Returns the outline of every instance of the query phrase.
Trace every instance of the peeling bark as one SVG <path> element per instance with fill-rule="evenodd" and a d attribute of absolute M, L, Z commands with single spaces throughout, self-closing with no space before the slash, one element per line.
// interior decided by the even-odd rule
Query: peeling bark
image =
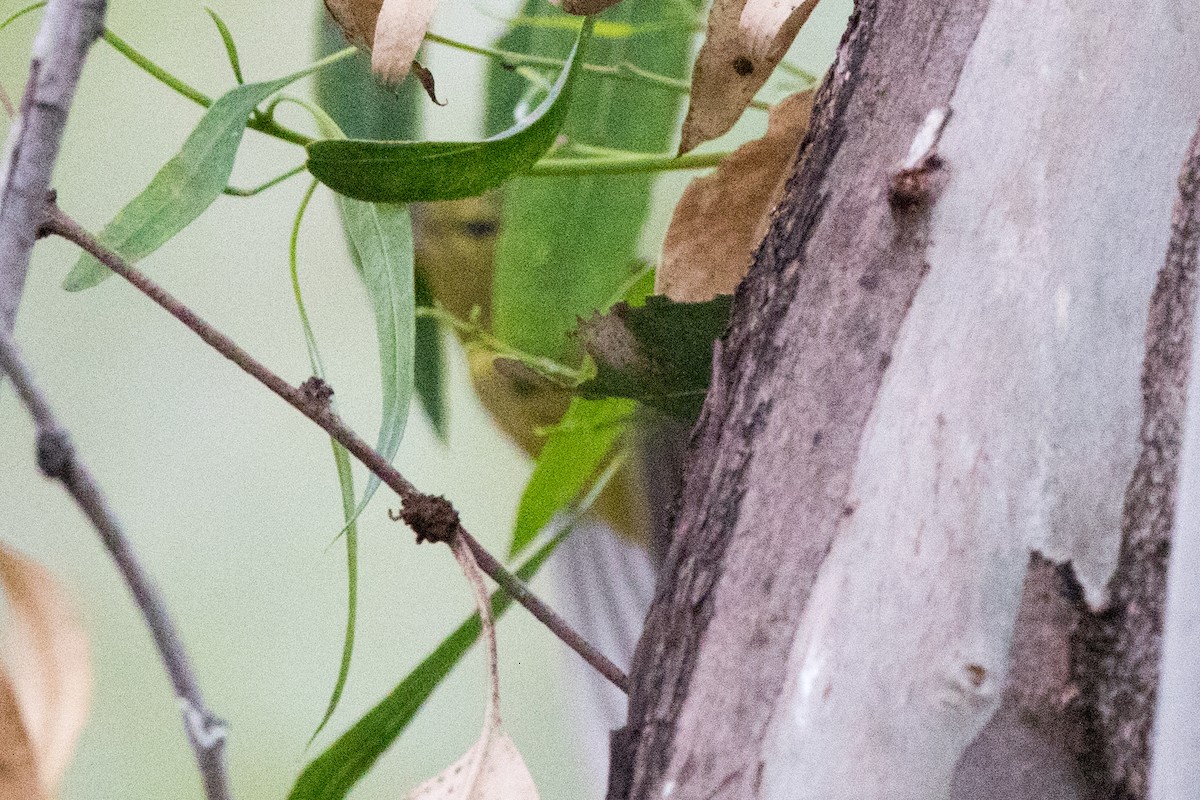
<path fill-rule="evenodd" d="M 1141 382 L 1144 409 L 1141 428 L 1141 453 L 1125 495 L 1122 542 L 1118 565 L 1109 588 L 1110 606 L 1101 613 L 1086 617 L 1074 640 L 1076 677 L 1095 730 L 1084 757 L 1099 773 L 1106 797 L 1143 799 L 1149 795 L 1150 743 L 1156 703 L 1168 563 L 1176 505 L 1195 311 L 1197 248 L 1200 244 L 1200 137 L 1192 142 L 1179 182 L 1179 198 L 1172 220 L 1170 245 L 1152 297 L 1146 335 L 1146 353 Z"/>
<path fill-rule="evenodd" d="M 1190 337 L 1191 279 L 1163 262 L 1176 172 L 1200 107 L 1200 88 L 1186 77 L 1200 72 L 1200 2 L 1135 8 L 1009 0 L 861 0 L 818 99 L 813 122 L 770 233 L 737 295 L 730 334 L 715 352 L 712 388 L 691 442 L 675 533 L 632 673 L 629 724 L 614 734 L 609 798 L 1030 798 L 1143 798 L 1163 587 Z M 898 167 L 931 111 L 945 108 L 951 117 L 929 157 Z"/>

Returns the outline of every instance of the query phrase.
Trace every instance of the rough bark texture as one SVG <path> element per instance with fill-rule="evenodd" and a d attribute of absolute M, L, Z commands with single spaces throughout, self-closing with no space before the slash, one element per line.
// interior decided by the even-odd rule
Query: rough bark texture
<path fill-rule="evenodd" d="M 1199 333 L 1192 319 L 1191 367 L 1188 385 L 1188 409 L 1184 422 L 1170 551 L 1169 587 L 1163 632 L 1162 653 L 1153 736 L 1153 761 L 1150 796 L 1155 800 L 1191 800 L 1200 784 L 1200 704 L 1200 685 L 1195 678 L 1200 672 L 1200 584 L 1195 580 L 1200 571 L 1200 370 L 1197 366 Z M 1197 265 L 1200 260 L 1200 131 L 1198 127 L 1180 181 L 1180 199 L 1175 212 L 1172 243 L 1168 258 L 1169 269 L 1161 276 L 1164 288 L 1173 280 L 1194 285 Z"/>
<path fill-rule="evenodd" d="M 1125 23 L 1100 19 L 1101 3 L 861 0 L 818 99 L 813 123 L 773 226 L 737 296 L 730 334 L 715 352 L 712 389 L 692 438 L 675 534 L 633 668 L 629 724 L 614 734 L 609 798 L 954 798 L 1025 800 L 1144 798 L 1167 542 L 1170 530 L 1193 307 L 1191 265 L 1175 245 L 1150 297 L 1164 248 L 1170 185 L 1200 101 L 1176 81 L 1195 66 L 1193 3 L 1122 12 Z M 941 157 L 899 174 L 896 169 L 931 110 L 953 110 Z M 806 748 L 812 728 L 832 719 L 836 730 L 821 753 Z M 1171 81 L 1170 101 L 1127 76 L 1130 70 Z"/>
<path fill-rule="evenodd" d="M 986 7 L 986 2 L 867 2 L 857 5 L 831 74 L 818 96 L 811 129 L 771 231 L 737 297 L 731 337 L 715 352 L 712 390 L 695 432 L 682 495 L 707 500 L 685 504 L 635 663 L 629 727 L 615 734 L 609 798 L 652 797 L 671 766 L 677 726 L 694 748 L 681 756 L 687 798 L 751 797 L 757 793 L 760 748 L 773 708 L 759 699 L 780 693 L 796 621 L 842 514 L 854 456 L 897 331 L 924 272 L 923 203 L 900 209 L 888 203 L 889 181 L 930 109 L 946 105 Z M 798 525 L 810 524 L 803 539 L 753 519 L 782 512 L 769 497 L 753 497 L 753 513 L 743 513 L 749 462 L 779 395 L 780 375 L 803 391 L 785 399 L 794 405 L 779 436 L 808 457 L 795 465 L 786 455 L 774 467 L 781 501 L 807 494 Z M 677 719 L 697 672 L 736 675 L 738 691 L 706 698 L 712 721 Z M 743 601 L 743 612 L 721 617 L 722 631 L 709 632 L 718 577 Z M 892 97 L 878 88 L 900 80 L 914 90 Z M 696 663 L 706 634 L 721 641 L 702 650 L 709 664 Z M 769 573 L 747 566 L 767 561 L 779 566 Z M 681 727 L 687 724 L 708 727 L 703 737 Z M 820 349 L 806 346 L 813 338 L 825 344 Z"/>

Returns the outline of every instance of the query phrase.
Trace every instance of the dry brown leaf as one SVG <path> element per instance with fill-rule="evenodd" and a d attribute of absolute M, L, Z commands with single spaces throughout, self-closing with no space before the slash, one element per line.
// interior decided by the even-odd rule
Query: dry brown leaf
<path fill-rule="evenodd" d="M 383 0 L 325 0 L 325 6 L 350 43 L 369 50 L 373 44 L 376 21 L 379 15 Z"/>
<path fill-rule="evenodd" d="M 437 5 L 437 0 L 384 0 L 376 24 L 372 48 L 372 68 L 377 77 L 386 84 L 392 85 L 398 83 L 406 76 L 427 32 Z"/>
<path fill-rule="evenodd" d="M 31 746 L 43 794 L 52 798 L 68 765 L 89 710 L 91 695 L 91 670 L 86 635 L 66 592 L 47 569 L 0 543 L 0 579 L 8 601 L 9 617 L 6 647 L 8 681 L 20 711 L 20 718 Z"/>
<path fill-rule="evenodd" d="M 380 80 L 389 85 L 399 83 L 408 73 L 425 36 L 437 5 L 437 0 L 325 0 L 326 7 L 350 43 L 372 51 L 372 70 Z"/>
<path fill-rule="evenodd" d="M 483 730 L 479 739 L 465 754 L 436 776 L 422 783 L 407 796 L 407 800 L 538 800 L 538 792 L 526 765 L 511 738 L 501 731 L 499 711 L 500 697 L 495 628 L 490 600 L 481 571 L 468 545 L 460 537 L 452 545 L 452 550 L 473 590 L 480 616 L 486 649 L 489 680 L 489 693 Z"/>
<path fill-rule="evenodd" d="M 722 161 L 713 174 L 692 180 L 677 205 L 665 238 L 661 261 L 656 274 L 655 292 L 678 302 L 701 302 L 732 293 L 749 268 L 753 254 L 767 230 L 770 214 L 782 195 L 783 187 L 807 128 L 812 109 L 814 92 L 810 90 L 792 95 L 771 108 L 767 132 L 762 138 L 748 142 Z"/>
<path fill-rule="evenodd" d="M 21 717 L 20 709 L 15 695 L 7 677 L 0 672 L 0 800 L 41 800 L 44 796 L 39 783 L 37 760 Z"/>
<path fill-rule="evenodd" d="M 817 0 L 715 0 L 709 16 L 707 37 L 701 47 L 693 72 L 689 107 L 683 126 L 680 153 L 686 153 L 702 143 L 718 137 L 729 131 L 786 53 L 796 35 L 815 7 Z"/>
<path fill-rule="evenodd" d="M 538 800 L 538 792 L 526 765 L 511 738 L 499 730 L 485 731 L 480 739 L 457 761 L 441 773 L 421 784 L 408 796 L 409 800 Z"/>

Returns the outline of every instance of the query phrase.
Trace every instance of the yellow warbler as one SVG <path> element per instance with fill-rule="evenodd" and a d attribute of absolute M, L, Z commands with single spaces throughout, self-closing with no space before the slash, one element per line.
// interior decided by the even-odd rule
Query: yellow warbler
<path fill-rule="evenodd" d="M 495 245 L 501 222 L 500 195 L 493 193 L 463 200 L 423 204 L 413 208 L 416 267 L 425 278 L 436 300 L 459 319 L 469 319 L 476 308 L 478 323 L 486 329 L 490 328 Z M 468 342 L 467 353 L 472 382 L 481 401 L 500 429 L 535 459 L 545 439 L 538 431 L 559 422 L 570 400 L 570 392 L 544 381 L 529 378 L 512 369 L 498 368 L 495 353 Z M 645 544 L 648 534 L 648 509 L 639 472 L 632 458 L 595 502 L 594 511 L 621 535 Z"/>

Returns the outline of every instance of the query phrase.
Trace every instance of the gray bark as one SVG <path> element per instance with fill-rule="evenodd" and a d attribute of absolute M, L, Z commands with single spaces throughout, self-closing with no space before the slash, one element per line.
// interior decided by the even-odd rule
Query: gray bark
<path fill-rule="evenodd" d="M 47 4 L 33 51 L 29 79 L 17 119 L 12 129 L 4 163 L 0 167 L 0 324 L 11 333 L 22 294 L 31 252 L 45 214 L 45 203 L 69 110 L 88 50 L 102 32 L 106 0 L 52 0 Z"/>
<path fill-rule="evenodd" d="M 675 536 L 634 665 L 629 724 L 614 736 L 610 798 L 1050 798 L 1146 796 L 1165 559 L 1173 512 L 1193 297 L 1191 276 L 1167 259 L 1176 177 L 1200 109 L 1200 2 L 1125 6 L 1004 0 L 861 0 L 825 84 L 784 201 L 738 295 L 729 336 L 716 350 L 712 389 L 692 439 Z M 936 157 L 905 156 L 923 129 Z"/>

